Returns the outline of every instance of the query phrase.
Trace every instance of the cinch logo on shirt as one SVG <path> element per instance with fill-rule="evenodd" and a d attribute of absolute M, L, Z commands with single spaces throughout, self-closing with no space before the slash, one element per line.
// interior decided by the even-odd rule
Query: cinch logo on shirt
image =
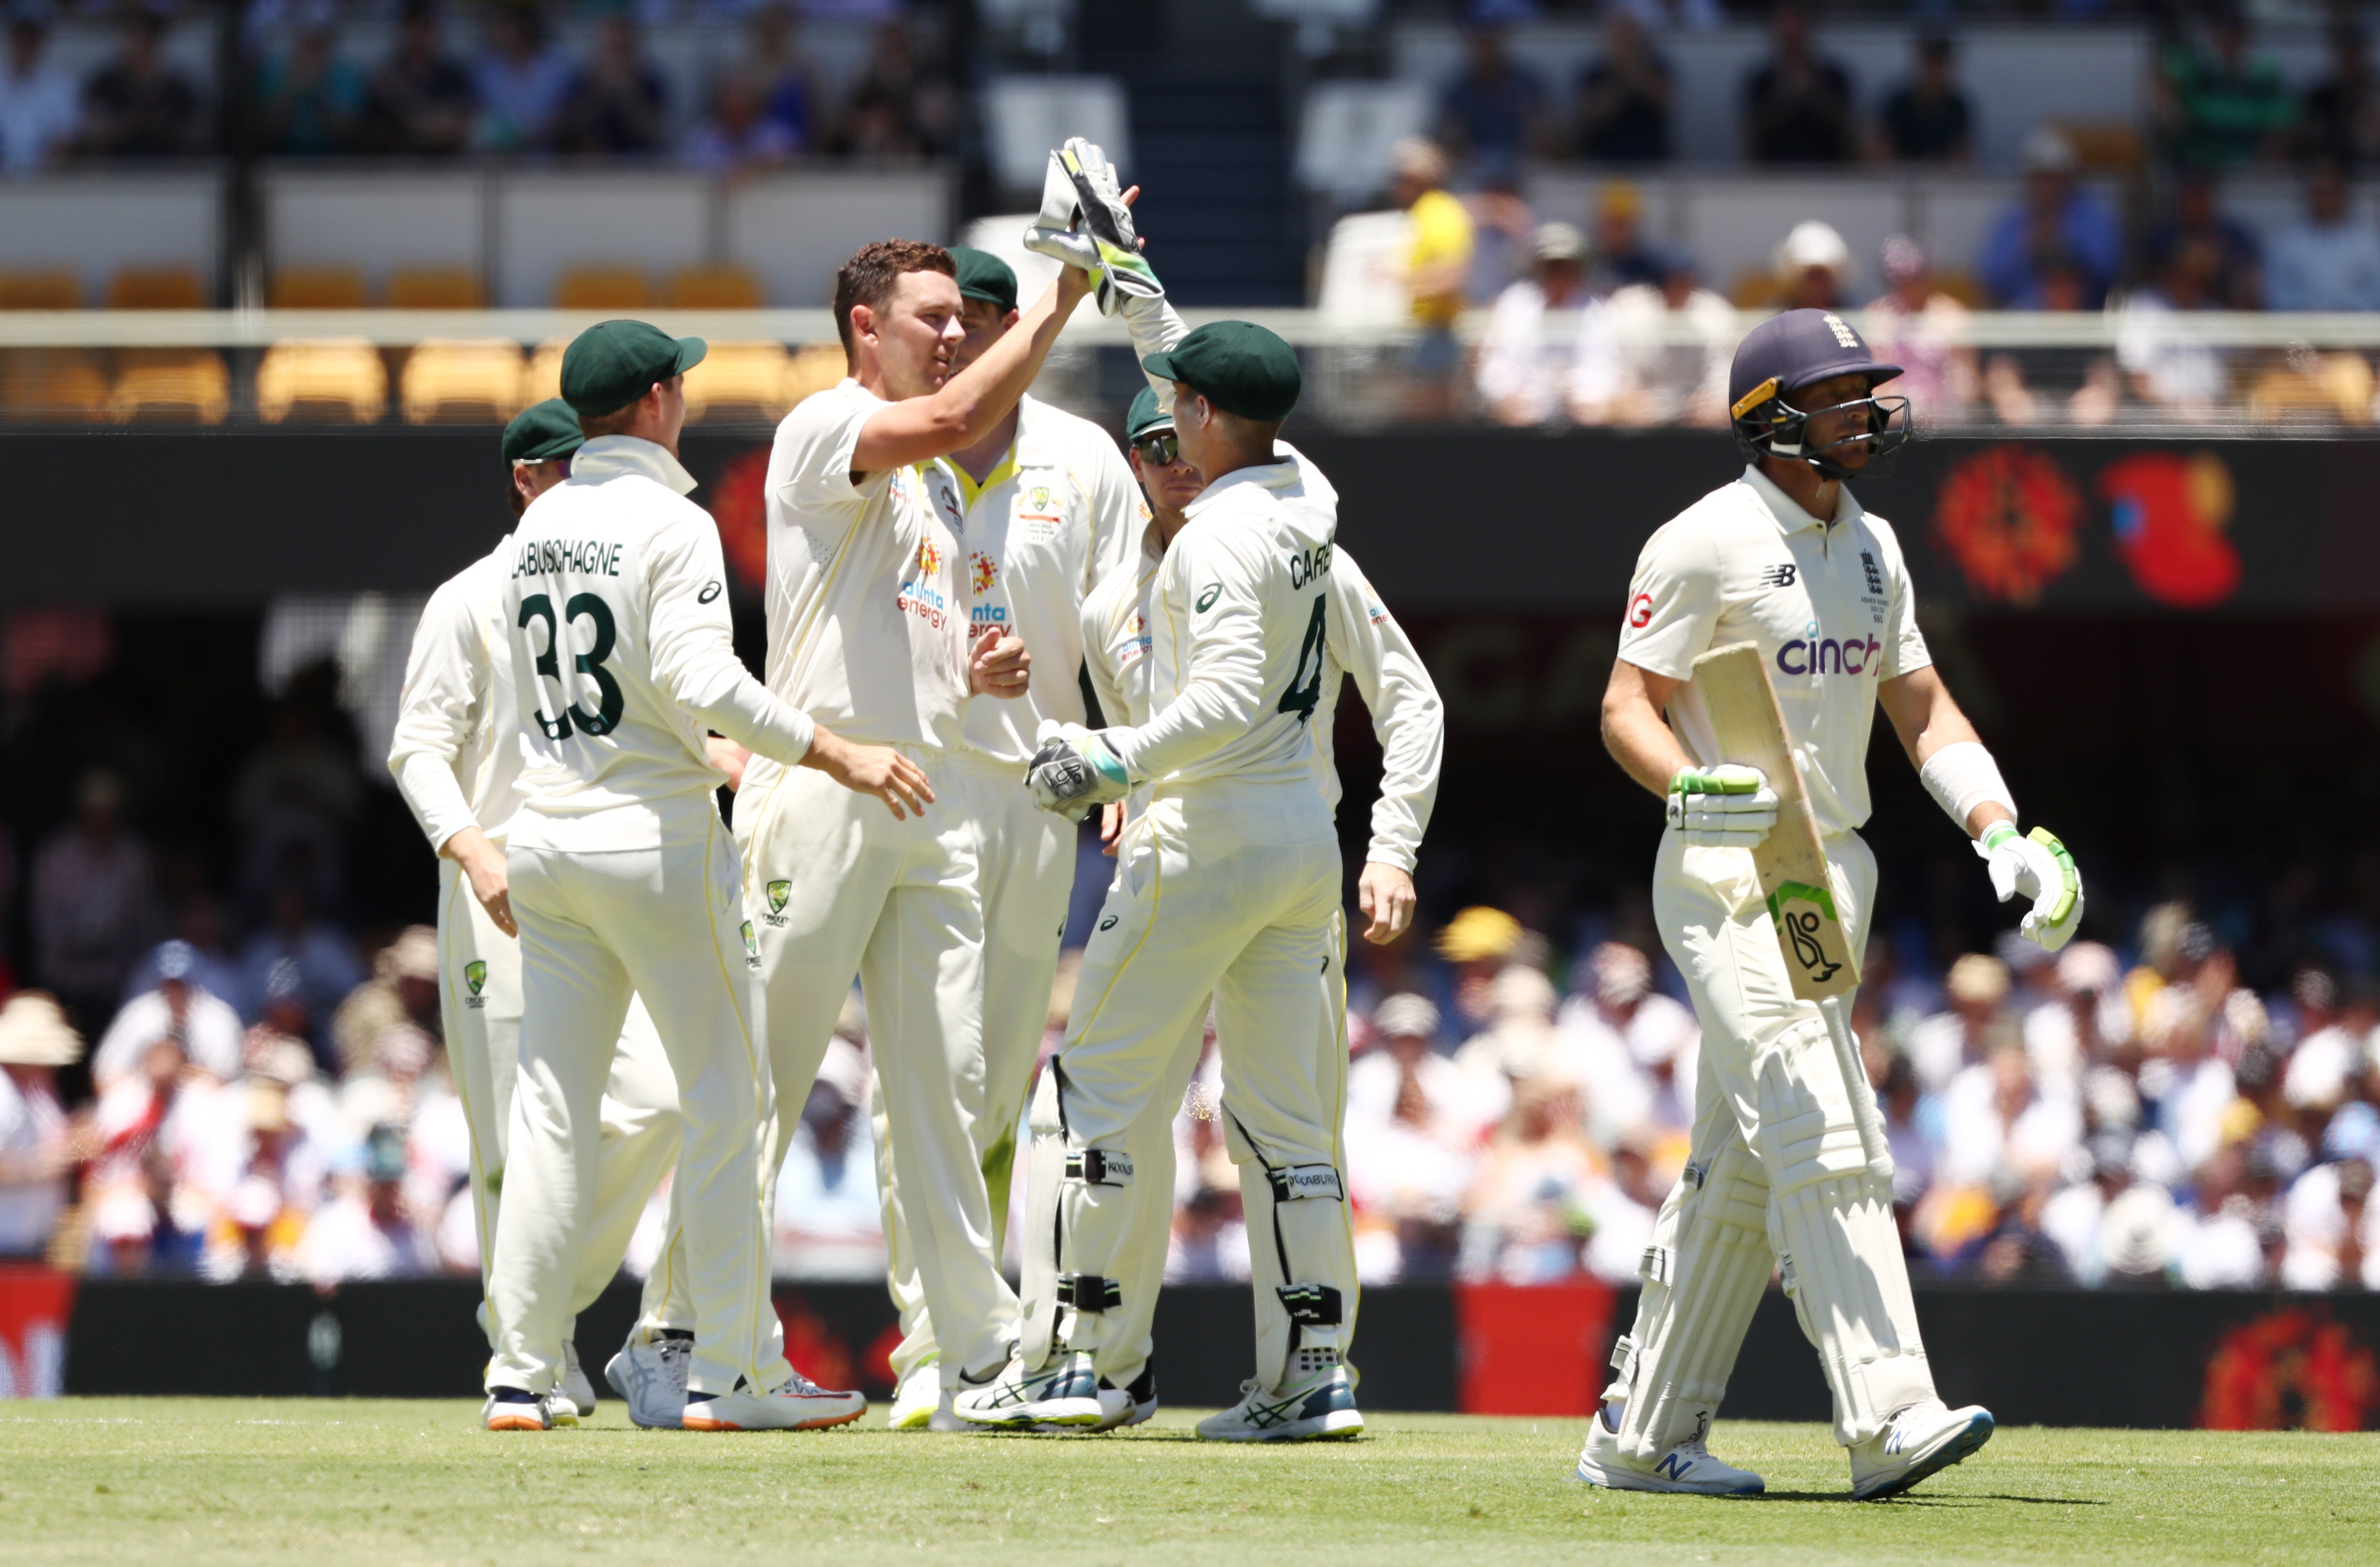
<path fill-rule="evenodd" d="M 1881 643 L 1872 636 L 1861 640 L 1814 637 L 1788 640 L 1777 650 L 1776 665 L 1785 674 L 1800 677 L 1814 677 L 1828 674 L 1859 675 L 1871 672 L 1880 658 Z"/>

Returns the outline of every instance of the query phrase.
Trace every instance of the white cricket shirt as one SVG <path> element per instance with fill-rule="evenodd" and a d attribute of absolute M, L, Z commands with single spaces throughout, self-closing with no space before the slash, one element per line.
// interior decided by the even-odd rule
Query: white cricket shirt
<path fill-rule="evenodd" d="M 1080 723 L 1086 715 L 1076 672 L 1083 661 L 1081 607 L 1095 584 L 1124 565 L 1149 515 L 1135 480 L 1112 438 L 1098 425 L 1027 395 L 1021 400 L 1015 438 L 1009 453 L 978 487 L 954 462 L 944 462 L 965 506 L 964 549 L 970 610 L 969 638 L 992 626 L 1022 638 L 1033 660 L 1029 687 L 1021 698 L 970 700 L 961 727 L 968 747 L 1021 767 L 1032 758 L 1038 723 L 1045 719 Z"/>
<path fill-rule="evenodd" d="M 1670 702 L 1669 719 L 1689 758 L 1706 766 L 1721 760 L 1691 673 L 1694 659 L 1716 647 L 1752 640 L 1761 648 L 1820 832 L 1829 836 L 1853 831 L 1871 814 L 1865 767 L 1878 682 L 1930 665 L 1931 658 L 1915 620 L 1912 587 L 1894 531 L 1843 488 L 1831 527 L 1808 515 L 1755 468 L 1747 467 L 1742 478 L 1709 493 L 1655 532 L 1639 555 L 1621 634 L 1620 658 L 1654 674 L 1688 682 Z"/>
<path fill-rule="evenodd" d="M 500 844 L 521 801 L 517 780 L 522 760 L 507 631 L 504 619 L 504 584 L 513 560 L 509 540 L 441 585 L 427 601 L 411 645 L 388 762 L 397 787 L 435 850 L 465 827 L 477 825 Z"/>

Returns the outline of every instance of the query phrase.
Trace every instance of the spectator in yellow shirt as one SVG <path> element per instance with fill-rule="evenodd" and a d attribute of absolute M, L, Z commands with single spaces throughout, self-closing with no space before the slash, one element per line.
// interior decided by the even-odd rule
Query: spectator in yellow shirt
<path fill-rule="evenodd" d="M 1406 357 L 1409 413 L 1415 418 L 1444 419 L 1451 416 L 1462 354 L 1452 331 L 1463 309 L 1464 287 L 1475 246 L 1475 225 L 1463 203 L 1444 188 L 1450 167 L 1445 153 L 1434 141 L 1419 137 L 1401 140 L 1394 151 L 1395 199 L 1408 212 L 1411 228 L 1402 278 L 1410 294 L 1412 317 L 1420 333 Z"/>

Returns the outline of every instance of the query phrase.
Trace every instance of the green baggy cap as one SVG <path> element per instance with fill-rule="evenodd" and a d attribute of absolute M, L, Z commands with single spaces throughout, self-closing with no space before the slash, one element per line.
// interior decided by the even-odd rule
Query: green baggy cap
<path fill-rule="evenodd" d="M 1130 406 L 1125 423 L 1125 435 L 1128 442 L 1136 440 L 1150 431 L 1174 428 L 1173 416 L 1160 408 L 1154 388 L 1144 385 L 1136 394 Z"/>
<path fill-rule="evenodd" d="M 618 411 L 644 395 L 650 387 L 701 362 L 708 346 L 700 338 L 674 339 L 646 322 L 618 320 L 601 322 L 584 331 L 567 346 L 559 381 L 563 399 L 578 416 L 598 417 Z"/>
<path fill-rule="evenodd" d="M 1303 383 L 1295 353 L 1279 335 L 1265 328 L 1246 322 L 1220 322 L 1199 327 L 1171 350 L 1148 357 L 1142 363 L 1150 374 L 1188 384 L 1221 410 L 1263 423 L 1283 419 L 1295 407 Z"/>
<path fill-rule="evenodd" d="M 987 302 L 1004 311 L 1017 308 L 1018 281 L 1012 268 L 997 256 L 980 249 L 963 246 L 953 246 L 948 249 L 956 267 L 956 280 L 962 298 Z"/>
<path fill-rule="evenodd" d="M 515 417 L 504 428 L 502 443 L 504 459 L 513 463 L 551 461 L 572 454 L 585 442 L 577 414 L 561 398 L 551 398 L 538 403 Z"/>

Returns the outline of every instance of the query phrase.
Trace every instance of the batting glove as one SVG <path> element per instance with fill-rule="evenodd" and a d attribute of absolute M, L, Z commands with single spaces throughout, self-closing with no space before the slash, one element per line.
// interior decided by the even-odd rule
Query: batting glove
<path fill-rule="evenodd" d="M 1142 253 L 1129 208 L 1123 202 L 1118 176 L 1100 148 L 1078 136 L 1050 154 L 1040 210 L 1024 239 L 1026 248 L 1090 272 L 1095 280 L 1099 312 L 1110 317 L 1119 313 L 1126 298 L 1161 298 L 1164 288 Z"/>
<path fill-rule="evenodd" d="M 2048 952 L 2057 952 L 2071 939 L 2084 912 L 2084 896 L 2077 865 L 2061 842 L 2044 828 L 2035 827 L 2029 835 L 2020 835 L 2013 823 L 2004 820 L 1994 823 L 1973 845 L 1975 853 L 1985 861 L 1998 899 L 2004 903 L 2021 895 L 2032 901 L 2033 907 L 2022 918 L 2019 932 Z"/>
<path fill-rule="evenodd" d="M 1074 820 L 1088 808 L 1123 798 L 1132 787 L 1129 771 L 1100 732 L 1092 731 L 1082 725 L 1044 719 L 1038 729 L 1036 753 L 1028 764 L 1026 781 L 1039 808 Z"/>
<path fill-rule="evenodd" d="M 1715 767 L 1682 769 L 1671 780 L 1666 808 L 1667 822 L 1687 846 L 1751 849 L 1762 842 L 1777 823 L 1780 800 L 1758 769 L 1735 764 L 1722 764 Z"/>

